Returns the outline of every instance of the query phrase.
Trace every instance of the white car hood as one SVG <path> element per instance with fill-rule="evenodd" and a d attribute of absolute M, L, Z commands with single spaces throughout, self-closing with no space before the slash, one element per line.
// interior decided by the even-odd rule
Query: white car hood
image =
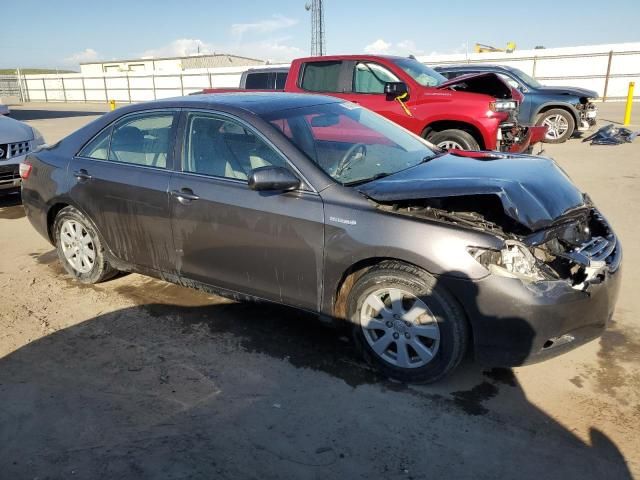
<path fill-rule="evenodd" d="M 33 129 L 28 125 L 8 117 L 0 116 L 0 144 L 4 144 L 17 142 L 21 142 L 33 140 Z"/>

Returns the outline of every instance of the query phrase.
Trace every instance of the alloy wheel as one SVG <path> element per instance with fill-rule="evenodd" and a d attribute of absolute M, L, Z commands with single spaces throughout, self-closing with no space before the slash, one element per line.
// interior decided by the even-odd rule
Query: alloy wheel
<path fill-rule="evenodd" d="M 94 242 L 85 227 L 80 223 L 74 220 L 65 220 L 61 225 L 59 238 L 64 256 L 72 268 L 79 273 L 83 274 L 89 272 L 93 269 L 96 257 Z"/>
<path fill-rule="evenodd" d="M 416 368 L 424 366 L 434 358 L 438 350 L 440 339 L 440 330 L 435 317 L 425 302 L 406 290 L 398 288 L 383 288 L 373 292 L 365 298 L 360 313 L 360 323 L 365 339 L 376 354 L 385 361 L 399 368 Z"/>
<path fill-rule="evenodd" d="M 446 150 L 455 149 L 461 150 L 465 150 L 465 148 L 457 142 L 453 140 L 445 140 L 443 141 L 438 143 L 437 146 L 442 149 Z"/>
<path fill-rule="evenodd" d="M 560 138 L 567 132 L 569 128 L 569 124 L 565 117 L 559 114 L 555 114 L 547 117 L 543 120 L 542 125 L 549 127 L 546 134 L 546 138 L 552 140 L 556 140 Z"/>

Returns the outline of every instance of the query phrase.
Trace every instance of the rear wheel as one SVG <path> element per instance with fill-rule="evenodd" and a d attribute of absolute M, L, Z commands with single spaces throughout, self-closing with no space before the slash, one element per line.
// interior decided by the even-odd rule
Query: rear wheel
<path fill-rule="evenodd" d="M 575 128 L 575 121 L 572 115 L 567 111 L 563 109 L 551 109 L 540 115 L 536 123 L 539 126 L 547 126 L 548 128 L 545 138 L 545 143 L 562 143 L 569 139 L 573 135 Z"/>
<path fill-rule="evenodd" d="M 463 130 L 453 129 L 449 129 L 431 133 L 427 136 L 427 140 L 441 148 L 447 150 L 453 149 L 468 150 L 479 150 L 480 146 L 474 137 L 469 133 Z"/>
<path fill-rule="evenodd" d="M 371 268 L 358 280 L 348 295 L 347 302 L 348 314 L 354 325 L 354 338 L 366 361 L 387 376 L 401 381 L 427 383 L 439 380 L 455 368 L 461 361 L 467 348 L 468 330 L 466 319 L 458 304 L 445 288 L 437 284 L 436 279 L 426 272 L 413 266 L 389 260 Z"/>
<path fill-rule="evenodd" d="M 99 237 L 89 221 L 81 212 L 73 207 L 65 207 L 57 215 L 54 224 L 54 230 L 57 253 L 62 265 L 69 274 L 82 283 L 92 284 L 104 281 L 116 275 L 118 271 L 111 267 L 105 258 L 103 246 Z"/>

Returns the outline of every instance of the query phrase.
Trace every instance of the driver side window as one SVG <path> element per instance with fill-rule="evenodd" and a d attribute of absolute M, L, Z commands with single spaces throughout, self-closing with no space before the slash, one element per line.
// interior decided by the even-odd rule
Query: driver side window
<path fill-rule="evenodd" d="M 357 93 L 380 94 L 384 93 L 384 87 L 387 82 L 399 82 L 398 77 L 386 68 L 376 63 L 366 62 L 360 62 L 355 65 L 353 79 L 353 91 Z"/>

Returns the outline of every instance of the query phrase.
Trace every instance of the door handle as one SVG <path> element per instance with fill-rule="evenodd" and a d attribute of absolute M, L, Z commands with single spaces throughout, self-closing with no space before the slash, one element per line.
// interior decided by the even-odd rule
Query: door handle
<path fill-rule="evenodd" d="M 180 190 L 173 190 L 169 193 L 176 198 L 180 203 L 184 204 L 188 204 L 200 198 L 199 196 L 193 193 L 193 191 L 187 188 L 184 188 Z"/>
<path fill-rule="evenodd" d="M 92 177 L 85 169 L 81 169 L 79 170 L 74 172 L 74 177 L 75 175 L 76 179 L 80 181 L 93 179 L 92 178 Z"/>

